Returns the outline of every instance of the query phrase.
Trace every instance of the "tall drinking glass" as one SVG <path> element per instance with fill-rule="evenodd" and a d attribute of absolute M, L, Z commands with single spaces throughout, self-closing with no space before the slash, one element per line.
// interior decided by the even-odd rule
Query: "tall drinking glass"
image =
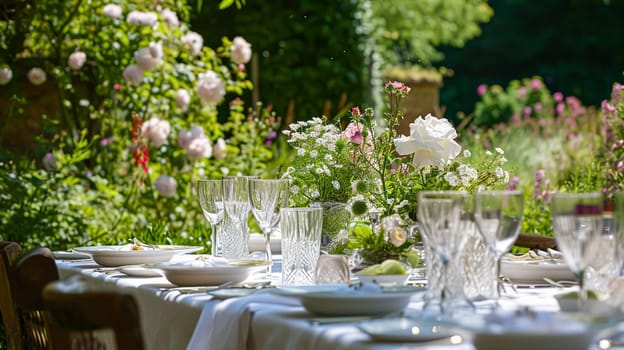
<path fill-rule="evenodd" d="M 272 179 L 249 179 L 249 197 L 253 215 L 257 222 L 265 238 L 266 250 L 266 257 L 269 262 L 272 262 L 272 255 L 270 243 L 270 235 L 279 223 L 280 215 L 280 209 L 288 207 L 289 189 L 289 184 L 288 180 Z M 271 273 L 271 265 L 270 264 L 267 271 L 269 277 Z"/>
<path fill-rule="evenodd" d="M 224 222 L 222 226 L 222 235 L 223 257 L 230 259 L 239 259 L 248 258 L 249 254 L 247 241 L 248 219 L 251 208 L 249 197 L 249 178 L 241 176 L 239 177 L 222 177 L 224 217 Z"/>
<path fill-rule="evenodd" d="M 466 213 L 467 205 L 469 205 L 469 195 L 467 192 L 455 191 L 420 191 L 418 198 L 418 220 L 422 233 L 430 247 L 435 253 L 441 263 L 441 275 L 439 281 L 441 285 L 439 297 L 440 307 L 441 312 L 444 313 L 446 298 L 450 291 L 448 284 L 449 265 L 453 261 L 453 257 L 458 254 L 465 242 L 465 236 L 460 233 L 460 224 L 462 219 Z"/>
<path fill-rule="evenodd" d="M 323 214 L 322 208 L 282 208 L 280 212 L 281 217 L 279 225 L 282 233 L 282 253 L 283 257 L 282 266 L 282 285 L 301 285 L 314 284 L 315 280 L 315 272 L 320 253 L 321 229 L 322 228 Z"/>
<path fill-rule="evenodd" d="M 500 299 L 500 293 L 502 286 L 500 275 L 500 262 L 505 253 L 509 251 L 519 234 L 522 222 L 524 197 L 522 191 L 504 191 L 482 191 L 475 193 L 474 197 L 475 217 L 475 221 L 478 229 L 484 239 L 486 246 L 493 252 L 496 262 L 496 274 L 497 280 L 496 299 Z"/>
<path fill-rule="evenodd" d="M 221 180 L 197 180 L 197 193 L 200 206 L 205 217 L 211 225 L 212 243 L 211 252 L 213 256 L 219 256 L 218 247 L 219 238 L 217 232 L 217 225 L 223 220 L 223 204 L 222 185 Z"/>
<path fill-rule="evenodd" d="M 585 307 L 587 299 L 587 291 L 585 283 L 585 271 L 600 252 L 600 245 L 603 228 L 603 211 L 604 199 L 602 193 L 598 192 L 588 193 L 556 193 L 552 199 L 552 215 L 555 239 L 559 248 L 579 283 L 578 304 L 580 310 Z"/>

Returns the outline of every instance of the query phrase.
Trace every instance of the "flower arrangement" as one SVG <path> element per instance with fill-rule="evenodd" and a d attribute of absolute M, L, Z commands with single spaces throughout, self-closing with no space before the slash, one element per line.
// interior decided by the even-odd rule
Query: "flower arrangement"
<path fill-rule="evenodd" d="M 357 170 L 356 174 L 365 174 L 353 179 L 353 196 L 350 201 L 352 213 L 356 219 L 352 224 L 348 239 L 337 245 L 336 251 L 356 250 L 366 263 L 378 263 L 386 259 L 399 259 L 415 264 L 418 258 L 412 248 L 419 238 L 410 232 L 410 225 L 415 222 L 418 192 L 425 190 L 465 190 L 470 192 L 480 189 L 506 186 L 510 180 L 508 171 L 503 168 L 506 161 L 503 149 L 486 150 L 478 157 L 474 157 L 468 150 L 464 150 L 456 140 L 458 133 L 448 120 L 430 115 L 419 117 L 410 125 L 410 135 L 397 135 L 396 126 L 403 115 L 399 107 L 400 102 L 411 90 L 401 82 L 390 82 L 384 85 L 389 104 L 382 120 L 378 121 L 372 109 L 367 107 L 362 114 L 357 106 L 351 110 L 351 120 L 344 133 L 349 140 L 351 158 Z"/>

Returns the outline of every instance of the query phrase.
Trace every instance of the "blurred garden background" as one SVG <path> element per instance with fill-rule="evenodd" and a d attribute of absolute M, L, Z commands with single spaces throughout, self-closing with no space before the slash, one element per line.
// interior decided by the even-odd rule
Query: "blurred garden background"
<path fill-rule="evenodd" d="M 355 105 L 384 110 L 384 84 L 391 79 L 405 82 L 412 90 L 402 105 L 407 123 L 428 113 L 451 120 L 463 149 L 471 151 L 475 163 L 481 162 L 497 148 L 504 150 L 507 172 L 526 194 L 524 233 L 552 235 L 547 200 L 553 191 L 602 190 L 608 195 L 621 188 L 624 163 L 624 104 L 621 91 L 624 67 L 623 24 L 624 1 L 574 0 L 429 0 L 425 1 L 317 0 L 272 1 L 144 0 L 40 1 L 10 0 L 0 3 L 0 235 L 29 248 L 44 245 L 56 250 L 97 243 L 122 243 L 133 237 L 152 242 L 210 245 L 210 227 L 201 212 L 193 188 L 193 180 L 239 174 L 280 177 L 296 157 L 282 132 L 294 122 L 324 116 L 328 122 L 343 126 Z M 409 133 L 406 123 L 398 131 Z"/>

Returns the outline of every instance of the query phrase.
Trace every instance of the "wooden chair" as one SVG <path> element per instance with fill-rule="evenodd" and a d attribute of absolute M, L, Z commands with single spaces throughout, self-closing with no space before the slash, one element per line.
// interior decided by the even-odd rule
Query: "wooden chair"
<path fill-rule="evenodd" d="M 46 309 L 50 312 L 52 322 L 69 332 L 74 336 L 74 332 L 82 332 L 82 334 L 91 334 L 94 330 L 113 329 L 118 350 L 138 350 L 144 348 L 139 315 L 137 304 L 131 295 L 123 293 L 92 290 L 82 278 L 77 276 L 66 280 L 51 283 L 44 288 L 43 299 Z M 79 348 L 95 349 L 92 347 L 82 347 L 82 345 L 89 343 L 93 338 L 72 338 L 72 349 Z"/>
<path fill-rule="evenodd" d="M 14 283 L 14 276 L 13 271 L 21 253 L 21 247 L 16 243 L 8 241 L 0 241 L 0 311 L 2 315 L 8 350 L 20 350 L 24 348 L 22 344 L 22 334 L 20 322 L 20 318 L 16 304 L 13 295 L 12 287 Z"/>

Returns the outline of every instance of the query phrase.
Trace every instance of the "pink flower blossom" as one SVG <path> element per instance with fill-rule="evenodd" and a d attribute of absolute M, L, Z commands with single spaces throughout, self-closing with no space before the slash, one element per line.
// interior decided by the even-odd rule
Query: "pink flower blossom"
<path fill-rule="evenodd" d="M 558 102 L 556 106 L 556 111 L 558 115 L 562 115 L 565 110 L 565 104 L 562 102 Z"/>
<path fill-rule="evenodd" d="M 564 97 L 563 93 L 561 92 L 555 92 L 554 94 L 553 92 L 553 97 L 554 101 L 558 102 L 562 102 Z"/>
<path fill-rule="evenodd" d="M 232 61 L 238 64 L 243 64 L 248 63 L 252 55 L 251 44 L 242 37 L 238 36 L 233 39 L 231 47 L 231 57 Z"/>
<path fill-rule="evenodd" d="M 203 45 L 203 37 L 195 32 L 189 32 L 180 39 L 184 47 L 190 54 L 195 56 L 200 55 Z"/>
<path fill-rule="evenodd" d="M 158 147 L 164 144 L 171 129 L 170 123 L 166 120 L 162 120 L 156 117 L 152 117 L 152 118 L 144 122 L 141 127 L 141 134 L 148 139 L 151 145 Z"/>
<path fill-rule="evenodd" d="M 27 74 L 27 77 L 32 84 L 37 86 L 42 84 L 46 82 L 47 77 L 45 71 L 37 67 L 33 67 L 35 68 L 31 68 Z"/>
<path fill-rule="evenodd" d="M 190 160 L 195 161 L 199 160 L 203 158 L 209 158 L 212 154 L 212 147 L 209 140 L 206 136 L 202 136 L 191 141 L 187 149 L 187 155 Z"/>
<path fill-rule="evenodd" d="M 204 131 L 202 127 L 200 126 L 195 126 L 190 130 L 182 130 L 179 135 L 178 138 L 178 143 L 180 147 L 187 149 L 191 141 L 198 138 L 203 137 L 204 137 Z"/>
<path fill-rule="evenodd" d="M 8 67 L 2 67 L 4 68 L 0 68 L 0 85 L 4 85 L 8 84 L 11 80 L 13 75 L 12 70 Z"/>
<path fill-rule="evenodd" d="M 518 89 L 518 90 L 517 94 L 519 98 L 521 98 L 525 96 L 526 94 L 526 87 L 522 86 Z"/>
<path fill-rule="evenodd" d="M 50 171 L 55 170 L 57 167 L 57 163 L 55 157 L 52 153 L 48 153 L 43 157 L 42 162 L 42 164 L 45 170 Z"/>
<path fill-rule="evenodd" d="M 222 138 L 218 138 L 213 147 L 213 151 L 215 159 L 223 160 L 226 156 L 226 143 L 224 139 Z"/>
<path fill-rule="evenodd" d="M 537 79 L 532 79 L 530 83 L 532 91 L 533 90 L 538 90 L 542 88 L 543 86 L 542 82 L 541 81 Z"/>
<path fill-rule="evenodd" d="M 541 112 L 542 110 L 542 104 L 540 102 L 536 102 L 534 105 L 534 108 L 536 112 Z"/>
<path fill-rule="evenodd" d="M 177 187 L 177 182 L 173 177 L 166 175 L 161 175 L 154 183 L 154 187 L 161 196 L 166 197 L 171 197 L 175 196 Z"/>
<path fill-rule="evenodd" d="M 530 116 L 532 112 L 532 110 L 530 106 L 525 106 L 523 109 L 523 115 L 526 117 Z"/>
<path fill-rule="evenodd" d="M 164 9 L 161 11 L 161 15 L 163 19 L 163 20 L 169 27 L 173 27 L 174 28 L 179 26 L 179 20 L 176 13 L 173 11 L 169 9 Z"/>
<path fill-rule="evenodd" d="M 351 113 L 353 116 L 357 116 L 357 117 L 361 116 L 361 112 L 360 111 L 359 106 L 356 106 L 351 109 Z"/>
<path fill-rule="evenodd" d="M 116 83 L 114 84 L 113 85 L 113 89 L 118 91 L 122 90 L 122 85 L 117 83 Z"/>
<path fill-rule="evenodd" d="M 222 99 L 225 94 L 225 87 L 218 75 L 213 71 L 206 71 L 208 72 L 199 75 L 199 79 L 198 84 L 196 87 L 196 91 L 200 99 L 204 104 L 215 105 Z"/>
<path fill-rule="evenodd" d="M 80 51 L 76 51 L 78 52 L 74 52 L 69 56 L 68 60 L 68 64 L 70 68 L 74 70 L 78 70 L 82 68 L 82 67 L 86 61 L 86 57 L 87 57 L 85 53 Z"/>
<path fill-rule="evenodd" d="M 362 144 L 364 140 L 362 135 L 363 125 L 357 122 L 350 122 L 347 126 L 343 132 L 341 133 L 341 137 L 348 140 L 353 143 L 358 145 Z"/>
<path fill-rule="evenodd" d="M 487 91 L 487 85 L 485 84 L 480 84 L 477 88 L 477 93 L 479 96 L 483 96 Z"/>
<path fill-rule="evenodd" d="M 128 83 L 132 85 L 138 85 L 143 81 L 144 77 L 144 72 L 139 66 L 135 65 L 128 65 L 123 72 L 123 76 L 127 83 Z"/>
<path fill-rule="evenodd" d="M 119 5 L 113 4 L 108 4 L 103 7 L 103 14 L 107 17 L 114 19 L 120 18 L 122 15 L 122 9 Z"/>

